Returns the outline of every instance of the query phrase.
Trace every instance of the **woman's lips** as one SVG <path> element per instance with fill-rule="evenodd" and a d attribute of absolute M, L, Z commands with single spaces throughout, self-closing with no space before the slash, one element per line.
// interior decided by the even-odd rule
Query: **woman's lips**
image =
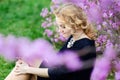
<path fill-rule="evenodd" d="M 64 36 L 66 33 L 63 33 Z"/>

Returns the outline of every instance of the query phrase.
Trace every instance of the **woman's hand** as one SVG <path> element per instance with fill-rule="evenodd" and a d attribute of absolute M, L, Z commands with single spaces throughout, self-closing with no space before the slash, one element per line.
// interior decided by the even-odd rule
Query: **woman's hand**
<path fill-rule="evenodd" d="M 21 60 L 16 63 L 16 67 L 15 71 L 17 75 L 27 74 L 31 74 L 36 75 L 42 77 L 49 77 L 48 72 L 48 68 L 41 68 L 31 67 L 30 68 L 28 64 Z"/>
<path fill-rule="evenodd" d="M 29 69 L 29 65 L 23 61 L 21 60 L 20 60 L 16 62 L 16 66 L 15 71 L 17 75 L 26 74 L 28 73 Z"/>

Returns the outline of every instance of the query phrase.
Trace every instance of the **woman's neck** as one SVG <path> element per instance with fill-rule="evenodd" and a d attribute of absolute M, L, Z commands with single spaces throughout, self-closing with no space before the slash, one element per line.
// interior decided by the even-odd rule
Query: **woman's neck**
<path fill-rule="evenodd" d="M 73 39 L 74 41 L 84 38 L 90 38 L 82 31 L 76 31 L 73 35 Z"/>

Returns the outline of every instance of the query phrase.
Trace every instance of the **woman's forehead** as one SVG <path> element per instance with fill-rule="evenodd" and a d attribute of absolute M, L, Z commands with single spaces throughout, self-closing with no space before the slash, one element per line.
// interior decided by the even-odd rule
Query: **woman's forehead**
<path fill-rule="evenodd" d="M 61 23 L 65 23 L 65 22 L 62 18 L 56 17 L 56 22 Z"/>

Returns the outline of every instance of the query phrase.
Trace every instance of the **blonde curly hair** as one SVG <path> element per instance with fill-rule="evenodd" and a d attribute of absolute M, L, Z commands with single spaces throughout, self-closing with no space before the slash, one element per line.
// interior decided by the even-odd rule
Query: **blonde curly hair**
<path fill-rule="evenodd" d="M 82 9 L 82 8 L 79 7 L 71 3 L 67 3 L 63 5 L 54 11 L 55 16 L 60 18 L 61 19 L 62 19 L 65 24 L 68 24 L 75 29 L 82 29 L 87 36 L 91 39 L 95 40 L 96 38 L 96 33 L 94 28 L 92 24 L 89 23 L 85 14 Z"/>

